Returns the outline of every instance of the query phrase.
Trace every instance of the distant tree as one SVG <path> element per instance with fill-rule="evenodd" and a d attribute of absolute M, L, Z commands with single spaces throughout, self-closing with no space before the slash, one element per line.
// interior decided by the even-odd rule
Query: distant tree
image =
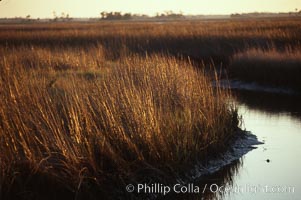
<path fill-rule="evenodd" d="M 53 21 L 57 21 L 58 20 L 58 16 L 57 16 L 55 11 L 51 12 L 53 13 Z"/>
<path fill-rule="evenodd" d="M 101 19 L 105 19 L 107 16 L 107 12 L 103 11 L 99 14 L 101 15 Z"/>
<path fill-rule="evenodd" d="M 132 18 L 132 14 L 131 13 L 127 13 L 123 14 L 120 12 L 104 12 L 104 11 L 100 13 L 101 17 L 101 19 L 106 20 L 128 20 Z"/>
<path fill-rule="evenodd" d="M 123 19 L 128 20 L 132 18 L 132 17 L 131 13 L 126 13 L 123 15 Z"/>
<path fill-rule="evenodd" d="M 167 11 L 165 11 L 166 16 L 172 15 L 173 13 L 173 11 L 171 10 Z"/>
<path fill-rule="evenodd" d="M 63 11 L 61 14 L 61 17 L 60 17 L 62 20 L 63 22 L 65 18 L 65 13 Z"/>
<path fill-rule="evenodd" d="M 70 14 L 68 14 L 64 12 L 61 13 L 61 18 L 60 16 L 61 21 L 70 21 L 71 19 L 69 15 Z"/>
<path fill-rule="evenodd" d="M 241 15 L 237 13 L 233 14 L 231 14 L 230 17 L 232 18 L 241 17 Z"/>
<path fill-rule="evenodd" d="M 30 18 L 32 17 L 28 14 L 26 17 L 26 21 L 28 22 L 32 20 Z"/>
<path fill-rule="evenodd" d="M 66 14 L 66 17 L 65 17 L 67 21 L 71 21 L 72 19 L 69 14 Z"/>
<path fill-rule="evenodd" d="M 164 13 L 160 13 L 162 14 L 158 13 L 156 14 L 156 18 L 163 19 L 178 19 L 185 18 L 183 14 L 183 12 L 178 13 L 174 13 L 174 12 L 170 10 L 171 11 L 164 11 Z"/>
<path fill-rule="evenodd" d="M 122 17 L 121 12 L 111 12 L 110 16 L 112 20 L 113 18 L 113 20 L 116 19 L 114 20 L 122 19 Z"/>

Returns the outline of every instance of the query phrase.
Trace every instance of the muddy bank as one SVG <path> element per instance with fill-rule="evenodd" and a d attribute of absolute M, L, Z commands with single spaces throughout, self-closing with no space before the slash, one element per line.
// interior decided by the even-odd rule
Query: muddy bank
<path fill-rule="evenodd" d="M 214 198 L 214 193 L 209 190 L 209 185 L 217 186 L 231 183 L 231 177 L 235 176 L 235 171 L 238 171 L 239 166 L 241 165 L 240 158 L 263 143 L 258 140 L 257 137 L 250 132 L 244 131 L 240 131 L 229 143 L 229 148 L 225 152 L 214 158 L 208 159 L 206 162 L 202 161 L 196 164 L 189 170 L 177 179 L 176 182 L 167 184 L 155 182 L 130 184 L 134 189 L 131 198 L 138 199 L 144 198 L 145 199 L 179 199 L 183 198 L 198 199 L 201 197 L 206 199 Z M 138 187 L 147 187 L 151 191 L 141 189 L 138 193 Z M 215 181 L 212 182 L 212 177 Z M 218 177 L 218 179 L 213 178 L 214 177 Z"/>

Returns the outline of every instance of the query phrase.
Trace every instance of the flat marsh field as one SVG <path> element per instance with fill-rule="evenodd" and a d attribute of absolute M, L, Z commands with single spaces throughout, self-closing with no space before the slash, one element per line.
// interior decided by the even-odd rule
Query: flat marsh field
<path fill-rule="evenodd" d="M 221 77 L 225 77 L 279 87 L 291 88 L 297 91 L 301 91 L 301 19 L 296 17 L 281 19 L 245 19 L 205 21 L 135 22 L 119 21 L 90 23 L 86 22 L 7 24 L 0 25 L 0 199 L 98 199 L 139 198 L 134 194 L 127 193 L 124 188 L 129 183 L 174 182 L 197 162 L 205 162 L 220 155 L 227 149 L 232 138 L 240 132 L 241 118 L 233 101 L 230 89 L 221 89 L 218 84 Z M 212 82 L 218 83 L 213 88 Z"/>

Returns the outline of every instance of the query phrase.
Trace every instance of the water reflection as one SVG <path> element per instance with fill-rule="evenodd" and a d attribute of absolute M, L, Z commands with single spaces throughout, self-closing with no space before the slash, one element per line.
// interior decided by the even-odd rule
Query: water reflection
<path fill-rule="evenodd" d="M 298 118 L 301 119 L 301 96 L 295 95 L 291 95 L 279 94 L 259 92 L 249 91 L 233 91 L 235 97 L 239 104 L 245 106 L 249 109 L 258 111 L 265 114 L 276 115 L 280 115 L 284 114 L 293 116 Z"/>
<path fill-rule="evenodd" d="M 225 188 L 229 188 L 233 187 L 233 183 L 235 182 L 235 177 L 238 176 L 239 170 L 242 167 L 243 163 L 242 159 L 239 159 L 224 167 L 216 173 L 205 176 L 201 178 L 198 182 L 194 183 L 194 185 L 201 189 L 198 191 L 200 192 L 180 194 L 172 193 L 161 199 L 181 199 L 196 200 L 219 199 L 223 199 L 225 195 L 225 193 L 223 192 Z"/>
<path fill-rule="evenodd" d="M 301 174 L 298 173 L 300 164 L 299 158 L 301 155 L 301 113 L 300 96 L 289 96 L 277 94 L 269 94 L 252 92 L 240 91 L 235 93 L 238 104 L 239 112 L 243 116 L 245 128 L 257 136 L 260 140 L 265 142 L 265 144 L 250 152 L 244 156 L 244 166 L 239 169 L 239 176 L 236 176 L 234 185 L 242 186 L 246 185 L 255 186 L 258 190 L 254 192 L 236 193 L 232 192 L 231 196 L 226 196 L 222 199 L 229 199 L 233 200 L 238 199 L 300 199 L 301 193 Z M 271 191 L 278 187 L 283 190 Z M 271 190 L 265 190 L 266 187 Z"/>
<path fill-rule="evenodd" d="M 301 162 L 299 159 L 301 155 L 301 96 L 293 96 L 277 94 L 271 94 L 248 91 L 233 91 L 237 101 L 239 112 L 243 117 L 244 121 L 244 127 L 249 131 L 256 135 L 260 141 L 266 142 L 247 154 L 242 158 L 225 167 L 221 170 L 214 174 L 204 177 L 198 182 L 198 186 L 203 189 L 207 183 L 207 188 L 205 193 L 196 194 L 168 195 L 169 199 L 190 199 L 197 200 L 202 199 L 206 200 L 217 199 L 229 200 L 254 199 L 270 199 L 274 200 L 287 199 L 300 199 L 301 193 L 301 174 L 298 173 Z M 208 186 L 216 185 L 220 188 L 233 188 L 226 192 L 211 192 Z M 216 186 L 212 188 L 216 191 Z"/>

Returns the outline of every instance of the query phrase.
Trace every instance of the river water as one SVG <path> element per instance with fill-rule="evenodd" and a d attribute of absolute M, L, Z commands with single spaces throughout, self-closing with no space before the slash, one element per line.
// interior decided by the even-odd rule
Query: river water
<path fill-rule="evenodd" d="M 255 149 L 248 153 L 233 165 L 235 169 L 230 178 L 226 178 L 225 184 L 218 187 L 225 186 L 229 186 L 221 189 L 219 195 L 215 195 L 213 198 L 230 200 L 253 199 L 267 199 L 271 200 L 296 199 L 301 199 L 301 175 L 300 171 L 301 160 L 301 98 L 297 96 L 292 96 L 276 94 L 270 94 L 251 92 L 236 92 L 239 112 L 243 117 L 243 127 L 257 136 L 260 141 L 265 143 L 259 146 Z M 223 174 L 213 176 L 215 180 L 221 179 L 225 179 Z M 217 190 L 215 186 L 214 192 Z"/>
<path fill-rule="evenodd" d="M 301 199 L 301 175 L 300 171 L 301 161 L 301 96 L 274 94 L 245 91 L 233 91 L 235 96 L 239 113 L 243 118 L 243 123 L 242 128 L 257 136 L 258 140 L 265 143 L 257 146 L 257 148 L 244 155 L 243 157 L 224 167 L 217 172 L 206 177 L 202 177 L 198 185 L 202 190 L 201 194 L 185 195 L 185 199 L 193 199 L 210 200 L 214 199 L 227 200 L 297 200 Z"/>
<path fill-rule="evenodd" d="M 202 177 L 194 184 L 201 189 L 191 194 L 180 194 L 168 195 L 166 199 L 218 200 L 297 200 L 301 199 L 301 175 L 300 171 L 301 159 L 301 96 L 274 94 L 262 92 L 262 93 L 251 91 L 233 91 L 238 109 L 239 113 L 243 118 L 242 129 L 249 131 L 257 137 L 263 144 L 258 145 L 252 150 L 239 159 L 232 162 L 213 174 Z"/>

